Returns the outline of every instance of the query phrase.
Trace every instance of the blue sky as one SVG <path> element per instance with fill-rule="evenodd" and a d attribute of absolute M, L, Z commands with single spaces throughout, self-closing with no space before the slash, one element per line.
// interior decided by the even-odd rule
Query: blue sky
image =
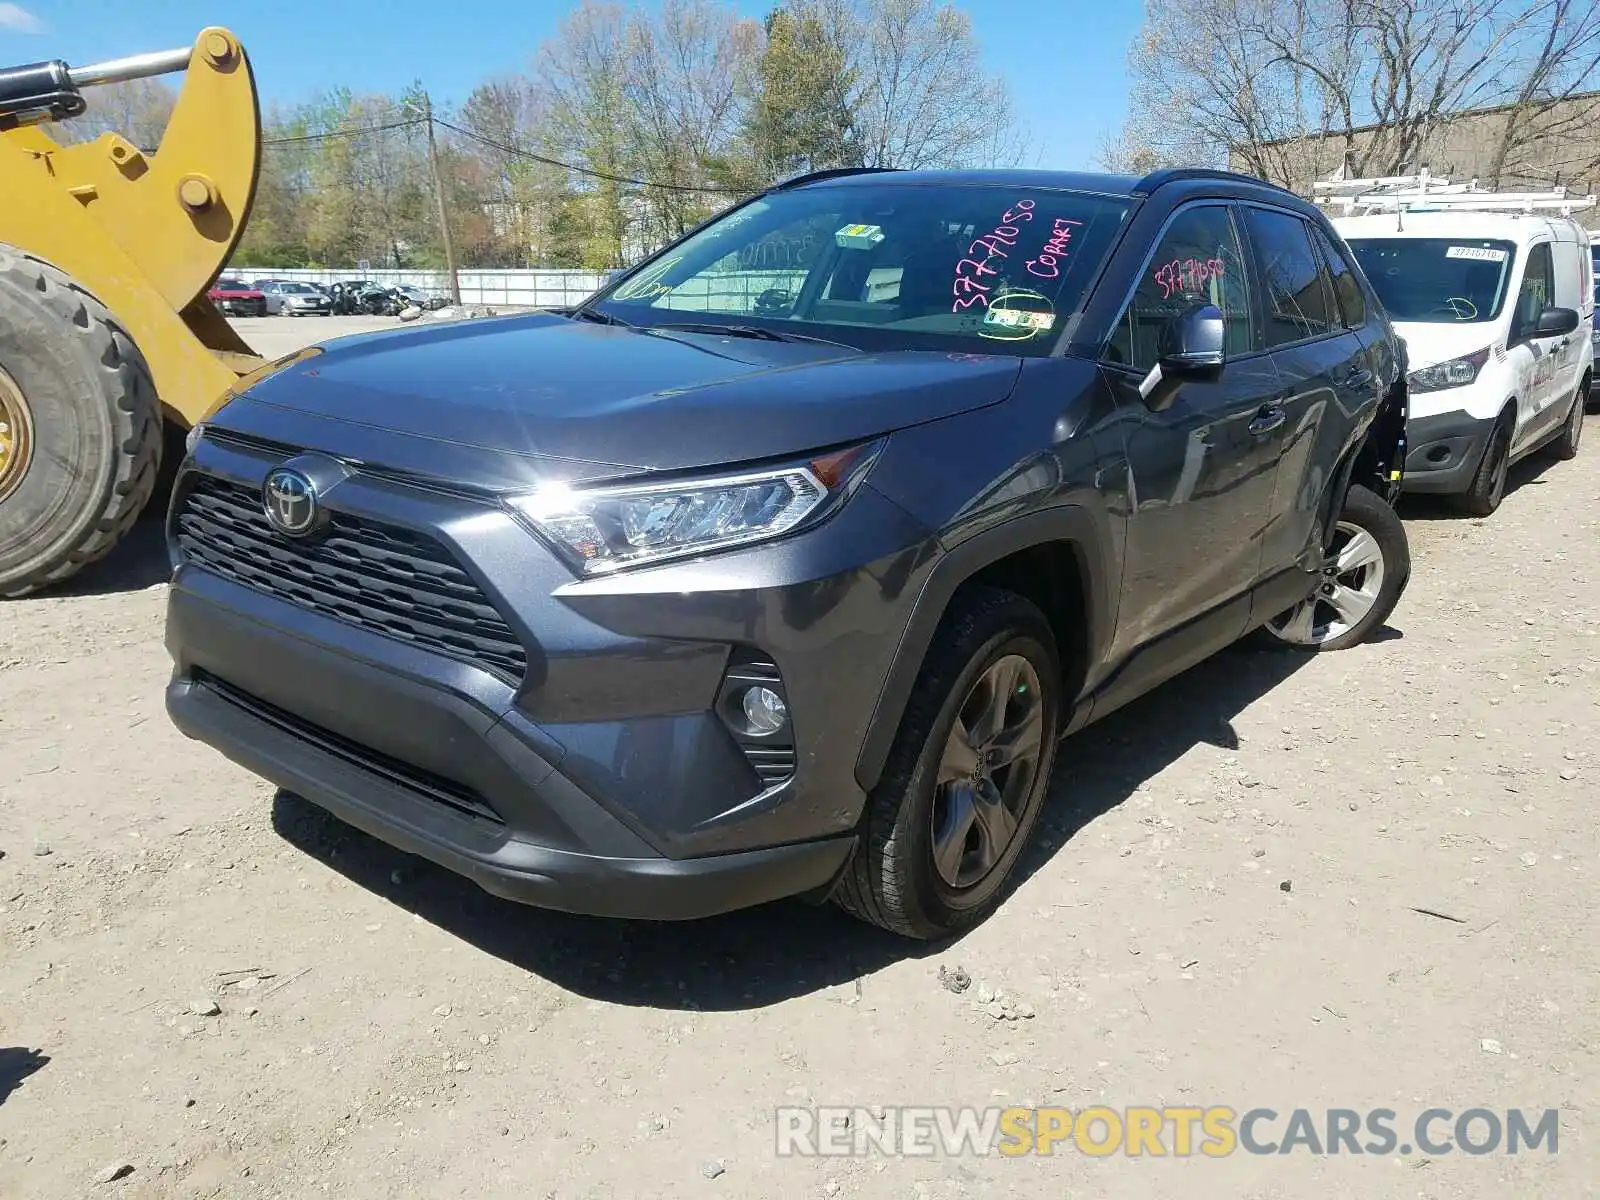
<path fill-rule="evenodd" d="M 207 24 L 225 24 L 241 38 L 251 56 L 264 102 L 297 100 L 338 82 L 360 91 L 393 91 L 419 76 L 439 100 L 460 100 L 485 76 L 521 68 L 572 5 L 566 0 L 328 0 L 313 5 L 294 0 L 0 0 L 0 64 L 61 57 L 73 65 L 188 44 Z M 1093 20 L 1074 20 L 1074 6 L 1059 2 L 1056 11 L 1006 0 L 964 0 L 990 66 L 1005 72 L 1036 143 L 1039 167 L 1067 169 L 1092 167 L 1099 136 L 1120 126 L 1127 89 L 1123 54 L 1141 16 L 1140 0 L 1103 0 L 1093 6 Z M 738 0 L 737 9 L 757 17 L 772 6 L 762 0 Z"/>

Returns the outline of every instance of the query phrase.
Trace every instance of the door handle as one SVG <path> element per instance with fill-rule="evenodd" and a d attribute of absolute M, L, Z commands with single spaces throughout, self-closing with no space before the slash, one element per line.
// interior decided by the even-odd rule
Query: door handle
<path fill-rule="evenodd" d="M 1262 406 L 1248 425 L 1249 432 L 1253 435 L 1259 436 L 1267 434 L 1282 424 L 1286 418 L 1286 410 L 1279 404 L 1268 404 Z"/>

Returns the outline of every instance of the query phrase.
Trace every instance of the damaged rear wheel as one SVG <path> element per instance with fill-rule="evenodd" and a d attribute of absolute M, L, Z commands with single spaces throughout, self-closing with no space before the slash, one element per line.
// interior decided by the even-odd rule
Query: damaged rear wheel
<path fill-rule="evenodd" d="M 1384 623 L 1395 608 L 1410 574 L 1409 552 L 1404 526 L 1392 507 L 1369 489 L 1356 484 L 1348 490 L 1317 589 L 1310 598 L 1267 622 L 1262 631 L 1273 643 L 1299 650 L 1312 652 L 1341 650 L 1361 643 Z"/>

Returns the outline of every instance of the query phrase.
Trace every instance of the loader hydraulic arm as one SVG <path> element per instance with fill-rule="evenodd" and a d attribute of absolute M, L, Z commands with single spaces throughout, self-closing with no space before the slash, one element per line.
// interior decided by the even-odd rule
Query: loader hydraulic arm
<path fill-rule="evenodd" d="M 196 420 L 240 376 L 258 368 L 262 362 L 204 297 L 243 236 L 253 201 L 261 154 L 259 108 L 253 76 L 243 47 L 228 30 L 214 27 L 201 31 L 193 46 L 75 68 L 57 60 L 0 71 L 0 236 L 0 240 L 53 263 L 97 297 L 122 324 L 147 360 L 167 419 L 182 428 Z M 140 148 L 115 132 L 81 144 L 61 145 L 47 134 L 48 125 L 85 112 L 85 92 L 95 86 L 181 71 L 185 79 L 158 149 Z"/>

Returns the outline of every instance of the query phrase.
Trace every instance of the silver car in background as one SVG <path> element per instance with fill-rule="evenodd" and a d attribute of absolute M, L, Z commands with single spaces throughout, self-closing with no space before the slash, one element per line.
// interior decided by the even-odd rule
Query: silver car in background
<path fill-rule="evenodd" d="M 328 316 L 332 312 L 332 300 L 326 292 L 312 284 L 298 281 L 263 280 L 257 282 L 256 287 L 268 297 L 268 314 L 280 313 L 290 316 L 319 315 Z"/>

